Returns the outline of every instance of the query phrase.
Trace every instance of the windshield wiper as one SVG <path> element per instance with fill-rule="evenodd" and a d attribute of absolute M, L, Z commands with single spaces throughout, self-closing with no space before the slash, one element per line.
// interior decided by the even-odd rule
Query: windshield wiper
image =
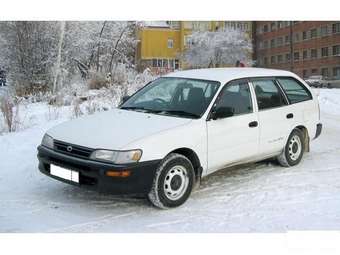
<path fill-rule="evenodd" d="M 157 113 L 161 112 L 159 110 L 155 110 L 149 109 L 142 107 L 122 107 L 119 109 L 132 110 L 140 110 L 144 112 L 153 113 Z"/>
<path fill-rule="evenodd" d="M 120 107 L 120 109 L 133 110 L 140 109 L 141 110 L 145 110 L 145 108 L 143 107 Z"/>
<path fill-rule="evenodd" d="M 201 117 L 200 116 L 200 115 L 184 111 L 180 110 L 163 110 L 165 111 L 161 111 L 163 112 L 176 115 L 183 116 L 187 116 L 197 118 Z"/>
<path fill-rule="evenodd" d="M 149 109 L 142 107 L 122 107 L 119 109 L 132 110 L 140 110 L 144 112 L 151 113 L 156 113 L 156 114 L 160 113 L 171 114 L 181 116 L 186 116 L 191 117 L 198 118 L 201 116 L 193 113 L 192 113 L 180 110 L 157 110 Z"/>

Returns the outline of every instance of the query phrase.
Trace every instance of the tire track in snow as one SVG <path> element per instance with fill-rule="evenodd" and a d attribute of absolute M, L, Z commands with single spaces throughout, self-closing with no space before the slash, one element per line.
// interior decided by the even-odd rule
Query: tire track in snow
<path fill-rule="evenodd" d="M 87 228 L 83 230 L 88 230 L 88 228 L 95 227 L 99 227 L 107 222 L 113 223 L 110 221 L 130 216 L 137 214 L 133 212 L 132 213 L 128 213 L 124 214 L 116 215 L 109 214 L 101 217 L 96 218 L 93 220 L 87 222 L 81 223 L 76 224 L 60 228 L 52 229 L 47 231 L 45 231 L 50 233 L 59 232 L 73 232 L 71 231 L 80 232 L 83 228 Z"/>

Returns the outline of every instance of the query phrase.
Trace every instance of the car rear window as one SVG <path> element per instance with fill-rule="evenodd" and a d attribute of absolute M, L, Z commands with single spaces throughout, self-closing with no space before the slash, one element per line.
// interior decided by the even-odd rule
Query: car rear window
<path fill-rule="evenodd" d="M 279 78 L 277 79 L 285 93 L 286 93 L 288 99 L 291 104 L 300 102 L 312 99 L 311 93 L 299 82 L 292 78 Z"/>
<path fill-rule="evenodd" d="M 256 96 L 259 110 L 263 110 L 273 108 L 280 107 L 287 104 L 287 102 L 285 101 L 283 93 L 282 93 L 277 85 L 276 85 L 274 80 L 270 79 L 268 80 L 262 79 L 260 80 L 253 80 L 252 82 L 254 86 Z"/>

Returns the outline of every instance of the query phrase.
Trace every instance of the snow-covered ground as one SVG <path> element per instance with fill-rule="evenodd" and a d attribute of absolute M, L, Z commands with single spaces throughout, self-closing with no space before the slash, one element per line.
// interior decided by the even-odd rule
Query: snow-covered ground
<path fill-rule="evenodd" d="M 204 179 L 201 186 L 182 207 L 166 211 L 153 208 L 143 199 L 100 194 L 75 187 L 50 179 L 39 172 L 37 166 L 36 149 L 45 131 L 50 127 L 71 117 L 70 107 L 63 107 L 58 110 L 50 109 L 50 114 L 46 104 L 41 103 L 29 104 L 21 110 L 25 112 L 25 117 L 29 122 L 29 127 L 16 133 L 0 135 L 0 232 L 282 232 L 292 230 L 340 230 L 340 89 L 321 89 L 319 98 L 322 112 L 322 120 L 324 127 L 322 135 L 312 143 L 310 153 L 306 154 L 300 165 L 290 168 L 283 168 L 270 162 L 262 162 L 224 170 Z"/>

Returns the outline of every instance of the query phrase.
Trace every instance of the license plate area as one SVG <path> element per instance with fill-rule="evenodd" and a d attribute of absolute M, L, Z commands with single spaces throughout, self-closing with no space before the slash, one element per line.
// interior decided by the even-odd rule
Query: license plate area
<path fill-rule="evenodd" d="M 67 169 L 51 164 L 50 167 L 50 174 L 54 176 L 77 183 L 79 183 L 79 172 Z"/>

